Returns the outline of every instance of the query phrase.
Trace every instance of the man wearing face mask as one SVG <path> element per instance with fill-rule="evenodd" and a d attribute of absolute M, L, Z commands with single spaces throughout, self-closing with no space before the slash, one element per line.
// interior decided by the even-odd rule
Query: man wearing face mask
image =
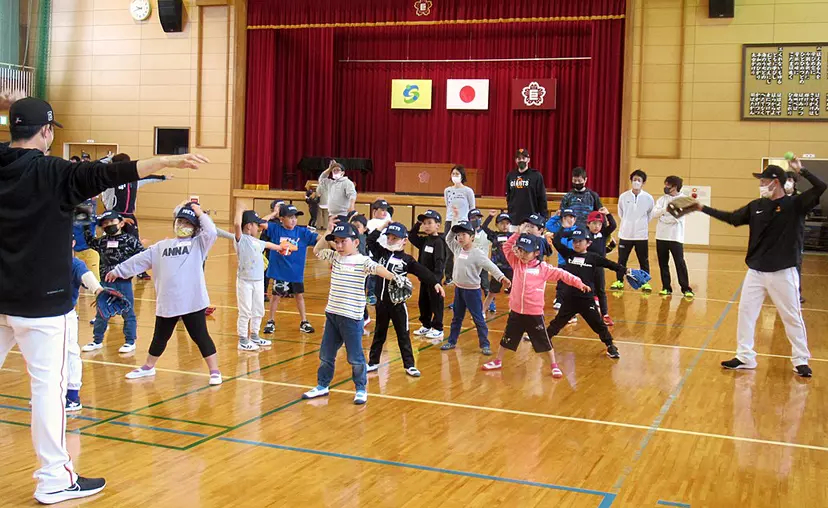
<path fill-rule="evenodd" d="M 621 194 L 618 204 L 618 210 L 621 221 L 619 228 L 619 264 L 626 266 L 634 248 L 641 270 L 650 273 L 648 254 L 648 245 L 649 225 L 655 204 L 654 197 L 642 189 L 648 177 L 643 170 L 637 169 L 630 174 L 631 189 Z M 624 289 L 623 274 L 618 274 L 616 282 L 611 285 L 611 289 L 620 290 Z M 652 288 L 648 282 L 640 288 L 646 292 L 650 292 Z"/>
<path fill-rule="evenodd" d="M 515 159 L 516 169 L 508 173 L 506 181 L 506 192 L 508 212 L 514 224 L 521 224 L 529 215 L 538 214 L 548 218 L 548 210 L 546 190 L 543 177 L 540 172 L 529 167 L 530 159 L 529 151 L 522 148 L 516 152 Z"/>
<path fill-rule="evenodd" d="M 582 228 L 587 228 L 587 218 L 591 212 L 599 211 L 603 207 L 599 195 L 594 191 L 586 187 L 587 179 L 587 175 L 586 170 L 582 167 L 575 167 L 572 172 L 572 190 L 565 194 L 562 200 L 560 209 L 570 209 L 574 211 L 576 219 L 576 225 Z"/>
<path fill-rule="evenodd" d="M 800 231 L 803 226 L 802 218 L 816 206 L 827 187 L 825 183 L 805 169 L 799 160 L 795 158 L 790 161 L 791 170 L 810 181 L 812 188 L 800 195 L 786 196 L 784 189 L 787 174 L 778 166 L 770 165 L 761 173 L 754 174 L 760 181 L 760 198 L 733 212 L 727 212 L 696 204 L 694 209 L 734 226 L 749 225 L 749 241 L 746 260 L 749 269 L 744 280 L 740 299 L 737 332 L 738 347 L 736 357 L 721 364 L 725 369 L 755 369 L 757 365 L 754 343 L 755 327 L 766 295 L 770 296 L 783 322 L 787 337 L 792 346 L 792 361 L 795 373 L 803 377 L 811 377 L 812 371 L 808 364 L 810 356 L 807 344 L 807 337 L 799 300 L 799 280 L 796 269 L 801 254 Z"/>
<path fill-rule="evenodd" d="M 799 287 L 800 303 L 802 304 L 806 302 L 802 294 L 802 256 L 804 253 L 805 229 L 805 214 L 801 218 L 802 224 L 800 234 L 800 255 L 798 261 L 797 268 L 799 279 Z M 798 190 L 796 188 L 796 184 L 798 180 L 798 175 L 793 171 L 787 171 L 786 174 L 787 179 L 784 188 L 786 196 L 791 196 L 799 194 Z"/>
<path fill-rule="evenodd" d="M 343 167 L 338 163 L 332 160 L 330 166 L 320 175 L 318 189 L 326 198 L 328 212 L 330 216 L 346 215 L 350 212 L 355 210 L 355 205 L 357 194 L 354 183 L 345 175 Z"/>
<path fill-rule="evenodd" d="M 45 156 L 54 140 L 54 128 L 60 126 L 49 103 L 35 98 L 25 98 L 14 102 L 9 110 L 11 143 L 0 143 L 0 367 L 11 348 L 17 344 L 24 358 L 31 381 L 32 439 L 41 466 L 35 473 L 37 484 L 34 496 L 41 503 L 48 504 L 95 495 L 107 485 L 103 478 L 84 478 L 76 474 L 66 447 L 65 430 L 66 420 L 64 400 L 67 392 L 67 358 L 69 315 L 73 308 L 71 285 L 72 273 L 72 226 L 75 207 L 108 188 L 135 181 L 156 171 L 171 167 L 196 169 L 199 164 L 209 162 L 204 157 L 192 154 L 158 157 L 147 160 L 110 164 L 91 162 L 72 163 L 61 158 Z"/>

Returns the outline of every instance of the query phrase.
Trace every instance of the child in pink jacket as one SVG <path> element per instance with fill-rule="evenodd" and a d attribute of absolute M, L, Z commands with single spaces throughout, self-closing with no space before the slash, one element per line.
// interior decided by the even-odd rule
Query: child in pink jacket
<path fill-rule="evenodd" d="M 559 280 L 586 293 L 591 289 L 577 277 L 561 269 L 552 266 L 538 259 L 543 239 L 524 232 L 521 225 L 521 230 L 513 234 L 502 247 L 503 253 L 514 271 L 511 292 L 509 296 L 510 312 L 505 330 L 495 359 L 481 366 L 484 371 L 500 369 L 505 349 L 516 351 L 523 335 L 527 334 L 536 353 L 548 352 L 551 364 L 553 378 L 560 378 L 564 375 L 558 366 L 550 338 L 547 333 L 543 314 L 546 282 Z"/>

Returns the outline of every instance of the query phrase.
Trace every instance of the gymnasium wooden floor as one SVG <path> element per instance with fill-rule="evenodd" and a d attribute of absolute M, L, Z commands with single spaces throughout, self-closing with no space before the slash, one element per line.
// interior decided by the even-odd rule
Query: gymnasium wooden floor
<path fill-rule="evenodd" d="M 257 354 L 236 351 L 235 259 L 230 242 L 219 239 L 207 263 L 209 292 L 218 309 L 208 324 L 218 345 L 224 385 L 208 388 L 206 366 L 181 325 L 161 361 L 157 378 L 127 381 L 123 375 L 144 360 L 154 324 L 153 283 L 136 282 L 140 346 L 133 355 L 116 353 L 123 341 L 119 323 L 108 333 L 104 350 L 84 354 L 83 411 L 68 418 L 68 444 L 78 471 L 88 476 L 105 475 L 109 484 L 103 495 L 64 506 L 129 507 L 321 506 L 446 507 L 490 506 L 621 507 L 765 507 L 828 506 L 828 346 L 825 342 L 828 319 L 828 257 L 808 256 L 804 268 L 805 311 L 815 377 L 805 380 L 794 376 L 789 359 L 790 348 L 773 307 L 765 305 L 758 326 L 759 369 L 726 373 L 718 364 L 734 352 L 739 290 L 745 269 L 742 253 L 687 253 L 696 300 L 628 292 L 610 297 L 615 337 L 622 355 L 619 361 L 608 360 L 598 339 L 582 322 L 568 328 L 554 342 L 565 378 L 553 381 L 545 363 L 525 343 L 500 372 L 484 373 L 474 331 L 468 319 L 457 350 L 442 353 L 436 345 L 413 339 L 422 377 L 414 380 L 404 373 L 392 330 L 381 370 L 369 375 L 369 404 L 353 406 L 350 369 L 341 350 L 330 398 L 309 402 L 299 400 L 302 392 L 315 384 L 327 286 L 327 268 L 314 260 L 307 269 L 308 307 L 317 334 L 300 334 L 294 302 L 288 300 L 281 310 L 272 348 Z M 32 506 L 34 456 L 29 433 L 29 382 L 22 357 L 14 351 L 0 372 L 0 469 L 4 480 L 1 506 Z M 489 323 L 494 346 L 505 324 L 507 302 L 501 297 Z M 81 297 L 80 343 L 91 339 L 89 297 Z M 169 234 L 170 224 L 142 223 L 143 236 L 156 240 Z M 412 330 L 417 328 L 416 296 L 410 308 Z"/>

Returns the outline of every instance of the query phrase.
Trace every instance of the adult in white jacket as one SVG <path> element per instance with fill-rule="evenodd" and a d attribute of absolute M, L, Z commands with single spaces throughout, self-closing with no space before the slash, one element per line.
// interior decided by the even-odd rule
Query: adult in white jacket
<path fill-rule="evenodd" d="M 631 189 L 621 194 L 618 205 L 619 216 L 621 220 L 619 230 L 619 264 L 626 266 L 632 251 L 634 249 L 641 269 L 650 274 L 650 269 L 648 257 L 648 224 L 651 219 L 655 203 L 653 197 L 642 188 L 648 177 L 640 168 L 630 174 Z M 611 285 L 611 289 L 623 289 L 624 285 L 622 273 L 615 282 Z M 641 289 L 648 292 L 652 290 L 650 284 L 644 284 Z"/>
<path fill-rule="evenodd" d="M 684 258 L 683 246 L 685 234 L 685 225 L 686 215 L 678 219 L 666 212 L 667 205 L 677 197 L 681 195 L 683 180 L 677 176 L 668 176 L 664 182 L 664 195 L 657 200 L 652 215 L 657 221 L 656 232 L 656 239 L 657 255 L 660 269 L 662 284 L 662 289 L 659 294 L 666 296 L 672 293 L 671 277 L 669 265 L 669 260 L 671 253 L 675 266 L 681 291 L 686 298 L 693 298 L 694 294 L 689 284 L 688 270 Z"/>

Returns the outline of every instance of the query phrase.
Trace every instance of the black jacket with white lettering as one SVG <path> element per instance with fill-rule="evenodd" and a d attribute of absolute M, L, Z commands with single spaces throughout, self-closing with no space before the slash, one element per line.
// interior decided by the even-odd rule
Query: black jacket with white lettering
<path fill-rule="evenodd" d="M 402 251 L 393 252 L 383 247 L 378 241 L 381 234 L 380 230 L 376 229 L 367 236 L 368 251 L 373 255 L 376 262 L 394 274 L 405 276 L 410 273 L 418 278 L 421 283 L 432 287 L 440 282 L 432 272 L 424 266 L 416 261 L 412 256 Z M 387 287 L 390 281 L 377 277 L 378 286 L 376 290 L 379 301 L 392 305 Z"/>
<path fill-rule="evenodd" d="M 72 163 L 61 158 L 46 156 L 38 149 L 11 148 L 6 142 L 0 145 L 0 314 L 32 318 L 59 316 L 67 313 L 73 309 L 71 285 L 73 224 L 74 208 L 84 201 L 112 187 L 139 179 L 135 161 L 110 164 L 95 162 Z"/>
<path fill-rule="evenodd" d="M 530 168 L 522 173 L 516 169 L 508 173 L 506 181 L 506 192 L 508 211 L 514 225 L 519 225 L 530 215 L 534 213 L 549 217 L 546 190 L 542 174 L 536 170 Z"/>

